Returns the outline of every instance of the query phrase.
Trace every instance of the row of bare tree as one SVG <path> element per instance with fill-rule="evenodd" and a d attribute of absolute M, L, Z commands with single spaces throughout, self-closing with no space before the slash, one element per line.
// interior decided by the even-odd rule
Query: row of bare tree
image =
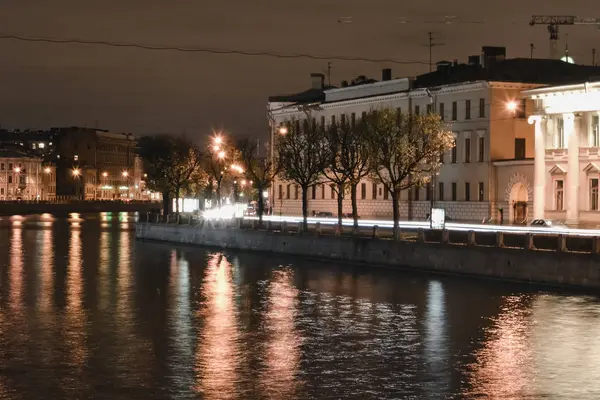
<path fill-rule="evenodd" d="M 308 193 L 311 187 L 324 182 L 332 184 L 336 191 L 338 204 L 338 222 L 341 226 L 344 197 L 350 193 L 355 226 L 358 218 L 357 187 L 367 177 L 383 185 L 392 198 L 395 232 L 398 226 L 401 191 L 426 184 L 439 166 L 440 156 L 454 145 L 453 135 L 436 115 L 402 115 L 391 109 L 379 109 L 368 112 L 358 121 L 345 119 L 327 126 L 316 121 L 307 110 L 305 119 L 289 122 L 286 134 L 277 135 L 275 142 L 275 156 L 260 155 L 260 151 L 246 139 L 235 144 L 220 143 L 217 153 L 210 150 L 204 151 L 186 138 L 170 135 L 147 136 L 140 139 L 137 150 L 143 160 L 149 188 L 162 192 L 165 210 L 171 210 L 171 200 L 185 194 L 191 194 L 206 198 L 215 198 L 219 207 L 224 185 L 237 184 L 238 180 L 244 179 L 250 182 L 258 204 L 257 214 L 261 220 L 265 210 L 263 194 L 272 184 L 276 176 L 299 187 L 302 193 L 302 212 L 306 229 L 308 213 Z"/>
<path fill-rule="evenodd" d="M 382 184 L 392 197 L 394 230 L 398 231 L 400 195 L 403 190 L 426 185 L 439 166 L 441 156 L 454 145 L 453 135 L 445 126 L 438 116 L 433 114 L 421 115 L 409 114 L 403 115 L 392 109 L 377 109 L 365 114 L 358 122 L 344 118 L 327 126 L 320 124 L 307 112 L 307 118 L 289 123 L 286 134 L 278 137 L 276 142 L 278 171 L 282 179 L 297 184 L 302 190 L 302 206 L 305 228 L 308 214 L 308 192 L 311 187 L 325 181 L 332 184 L 337 194 L 338 224 L 342 224 L 342 209 L 345 193 L 350 192 L 354 222 L 357 226 L 357 188 L 361 180 L 368 177 L 374 181 Z"/>

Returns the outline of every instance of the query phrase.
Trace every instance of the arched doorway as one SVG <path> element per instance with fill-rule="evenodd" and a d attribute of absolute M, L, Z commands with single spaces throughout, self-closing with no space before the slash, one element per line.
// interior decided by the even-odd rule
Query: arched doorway
<path fill-rule="evenodd" d="M 512 175 L 506 188 L 505 195 L 505 200 L 508 206 L 509 222 L 512 223 L 526 223 L 529 214 L 528 203 L 533 199 L 532 188 L 530 181 L 526 175 L 520 172 L 517 172 Z"/>
<path fill-rule="evenodd" d="M 527 216 L 527 209 L 528 195 L 526 186 L 523 183 L 519 182 L 514 184 L 511 190 L 510 198 L 510 202 L 509 202 L 511 209 L 510 221 L 513 223 L 522 223 L 526 222 Z"/>

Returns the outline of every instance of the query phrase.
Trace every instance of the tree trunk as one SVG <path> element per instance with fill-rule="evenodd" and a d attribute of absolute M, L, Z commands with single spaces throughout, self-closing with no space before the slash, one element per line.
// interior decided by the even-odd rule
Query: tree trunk
<path fill-rule="evenodd" d="M 221 181 L 218 181 L 217 184 L 216 188 L 217 204 L 218 208 L 221 208 Z"/>
<path fill-rule="evenodd" d="M 171 200 L 169 191 L 165 191 L 162 193 L 163 203 L 163 214 L 164 216 L 168 215 L 171 211 L 171 207 L 172 207 L 170 200 Z"/>
<path fill-rule="evenodd" d="M 263 220 L 264 209 L 264 205 L 263 190 L 261 186 L 257 185 L 258 195 L 258 200 L 257 205 L 258 207 L 257 212 L 259 219 L 259 226 L 262 226 Z"/>
<path fill-rule="evenodd" d="M 178 217 L 180 211 L 179 208 L 180 188 L 178 187 L 176 188 L 175 199 L 175 212 Z"/>
<path fill-rule="evenodd" d="M 344 192 L 344 188 L 343 184 L 337 184 L 338 196 L 337 202 L 338 214 L 338 224 L 341 234 L 342 228 L 342 220 L 343 208 Z"/>
<path fill-rule="evenodd" d="M 351 200 L 352 208 L 353 224 L 355 228 L 358 227 L 358 221 L 357 200 L 357 187 L 358 183 L 353 183 L 351 186 Z"/>
<path fill-rule="evenodd" d="M 391 192 L 393 207 L 393 233 L 394 241 L 397 237 L 398 239 L 399 229 L 399 204 L 400 192 L 396 190 L 392 190 Z"/>
<path fill-rule="evenodd" d="M 301 187 L 302 191 L 302 203 L 303 225 L 303 231 L 307 231 L 308 227 L 307 219 L 308 215 L 308 186 L 303 186 Z"/>

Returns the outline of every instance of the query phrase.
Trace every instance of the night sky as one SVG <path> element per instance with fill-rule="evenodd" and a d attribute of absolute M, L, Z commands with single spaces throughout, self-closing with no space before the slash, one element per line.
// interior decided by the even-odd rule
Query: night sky
<path fill-rule="evenodd" d="M 434 31 L 438 41 L 446 45 L 434 48 L 434 60 L 465 60 L 469 54 L 478 54 L 482 45 L 507 45 L 509 57 L 529 57 L 529 43 L 535 42 L 537 57 L 546 57 L 549 37 L 544 26 L 528 27 L 531 14 L 554 14 L 600 18 L 600 2 L 593 0 L 513 0 L 499 1 L 469 0 L 334 0 L 223 0 L 219 1 L 183 0 L 1 0 L 0 5 L 0 34 L 130 42 L 147 44 L 366 57 L 428 62 L 427 31 Z M 310 84 L 309 73 L 327 71 L 327 61 L 149 51 L 82 45 L 58 45 L 0 40 L 0 123 L 3 128 L 37 128 L 76 125 L 132 132 L 137 134 L 171 132 L 202 138 L 216 128 L 241 136 L 265 136 L 267 96 L 306 90 Z M 394 78 L 428 72 L 427 64 L 399 65 L 379 63 L 332 61 L 332 85 L 362 74 L 379 80 L 381 68 L 392 67 Z M 569 52 L 578 62 L 590 64 L 593 46 L 600 48 L 600 30 L 589 25 L 562 28 L 561 49 L 568 31 Z M 447 14 L 459 21 L 483 21 L 483 24 L 418 24 L 419 21 L 442 21 Z M 338 18 L 352 16 L 353 24 L 339 24 Z"/>

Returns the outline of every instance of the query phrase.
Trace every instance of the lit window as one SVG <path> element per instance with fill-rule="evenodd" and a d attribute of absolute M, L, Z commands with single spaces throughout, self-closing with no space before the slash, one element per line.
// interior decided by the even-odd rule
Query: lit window
<path fill-rule="evenodd" d="M 43 143 L 39 143 L 38 145 L 39 149 L 43 149 L 45 148 L 45 144 Z"/>
<path fill-rule="evenodd" d="M 78 155 L 74 155 L 74 161 L 78 161 Z"/>
<path fill-rule="evenodd" d="M 598 211 L 598 194 L 599 194 L 598 190 L 599 180 L 596 178 L 592 179 L 590 179 L 590 210 L 597 211 Z"/>
<path fill-rule="evenodd" d="M 563 210 L 564 208 L 564 181 L 562 180 L 556 180 L 555 183 L 555 209 L 558 210 Z"/>
<path fill-rule="evenodd" d="M 557 125 L 556 146 L 554 146 L 558 149 L 564 148 L 565 147 L 564 128 L 564 118 L 559 118 L 558 121 Z"/>

